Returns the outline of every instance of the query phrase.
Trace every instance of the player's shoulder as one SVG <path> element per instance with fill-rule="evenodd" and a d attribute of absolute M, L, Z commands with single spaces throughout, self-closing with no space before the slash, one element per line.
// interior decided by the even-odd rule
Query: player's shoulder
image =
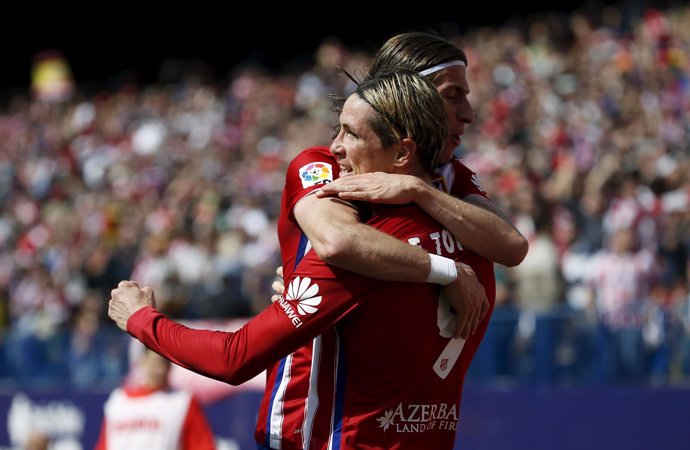
<path fill-rule="evenodd" d="M 304 149 L 290 162 L 286 175 L 288 182 L 293 179 L 299 185 L 300 180 L 303 188 L 314 186 L 331 182 L 338 176 L 338 167 L 336 159 L 330 152 L 329 148 L 324 146 L 317 146 Z"/>
<path fill-rule="evenodd" d="M 336 165 L 336 161 L 335 156 L 330 153 L 329 147 L 321 146 L 316 146 L 312 147 L 309 147 L 302 150 L 291 160 L 290 167 L 295 168 L 303 168 L 307 165 L 313 163 L 326 165 L 324 166 L 331 168 Z"/>
<path fill-rule="evenodd" d="M 315 151 L 330 153 L 330 147 L 328 146 L 311 146 L 303 149 L 302 152 L 306 152 Z"/>
<path fill-rule="evenodd" d="M 313 147 L 308 147 L 300 151 L 295 158 L 314 157 L 314 156 L 327 158 L 328 160 L 332 160 L 335 158 L 330 152 L 330 148 L 327 146 L 311 146 Z"/>

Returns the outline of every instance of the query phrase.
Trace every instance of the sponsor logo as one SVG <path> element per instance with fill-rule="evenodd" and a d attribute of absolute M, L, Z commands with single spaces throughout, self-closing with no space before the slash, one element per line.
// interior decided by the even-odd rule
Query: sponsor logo
<path fill-rule="evenodd" d="M 457 405 L 444 403 L 436 404 L 412 404 L 404 405 L 401 403 L 396 407 L 384 412 L 384 415 L 376 419 L 379 423 L 379 427 L 385 432 L 390 430 L 399 433 L 419 433 L 431 430 L 442 430 L 455 431 L 458 423 Z"/>
<path fill-rule="evenodd" d="M 333 172 L 331 164 L 320 162 L 313 162 L 315 163 L 310 163 L 300 168 L 299 173 L 303 188 L 305 188 L 319 184 L 326 184 L 333 181 Z"/>
<path fill-rule="evenodd" d="M 299 328 L 302 324 L 301 316 L 312 314 L 318 311 L 317 307 L 321 302 L 323 296 L 318 296 L 319 288 L 317 284 L 311 284 L 311 279 L 307 277 L 301 278 L 298 276 L 290 282 L 287 292 L 287 297 L 278 299 L 278 303 L 285 312 L 296 328 Z"/>

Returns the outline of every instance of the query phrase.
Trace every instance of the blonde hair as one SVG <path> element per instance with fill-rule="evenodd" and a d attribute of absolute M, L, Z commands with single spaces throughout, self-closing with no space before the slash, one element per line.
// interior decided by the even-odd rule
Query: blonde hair
<path fill-rule="evenodd" d="M 434 85 L 428 80 L 414 72 L 405 70 L 398 70 L 393 72 L 382 73 L 366 80 L 357 87 L 355 93 L 376 111 L 370 122 L 371 127 L 380 139 L 383 146 L 387 147 L 404 138 L 411 138 L 417 145 L 417 155 L 422 166 L 430 173 L 436 165 L 436 160 L 443 147 L 448 131 L 446 112 L 443 101 Z"/>
<path fill-rule="evenodd" d="M 462 61 L 467 67 L 468 61 L 465 53 L 454 44 L 441 36 L 432 32 L 414 31 L 396 35 L 387 40 L 373 58 L 368 77 L 374 77 L 381 73 L 401 69 L 410 70 L 418 73 L 435 66 L 452 61 Z M 432 80 L 436 77 L 436 73 L 427 76 Z"/>

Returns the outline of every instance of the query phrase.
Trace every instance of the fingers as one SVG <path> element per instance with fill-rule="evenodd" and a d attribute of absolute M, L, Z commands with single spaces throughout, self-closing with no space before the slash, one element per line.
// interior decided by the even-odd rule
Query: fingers
<path fill-rule="evenodd" d="M 273 291 L 280 295 L 282 295 L 284 291 L 284 284 L 281 282 L 277 280 L 275 280 L 274 282 L 273 280 L 272 287 Z"/>
<path fill-rule="evenodd" d="M 271 302 L 274 303 L 280 300 L 285 289 L 283 279 L 284 274 L 283 271 L 283 267 L 279 266 L 276 270 L 276 275 L 279 279 L 274 280 L 272 284 L 272 290 L 277 293 L 271 296 Z"/>
<path fill-rule="evenodd" d="M 463 337 L 463 330 L 465 322 L 463 321 L 458 320 L 453 334 L 453 337 L 457 339 Z"/>
<path fill-rule="evenodd" d="M 466 317 L 463 322 L 463 325 L 460 331 L 460 335 L 463 339 L 467 339 L 469 337 L 471 329 L 472 324 L 472 320 L 471 317 L 472 313 L 471 313 L 466 316 Z"/>
<path fill-rule="evenodd" d="M 480 313 L 479 322 L 483 321 L 487 314 L 489 310 L 490 306 L 488 301 L 489 300 L 485 298 L 483 302 L 481 304 L 481 309 Z"/>
<path fill-rule="evenodd" d="M 477 330 L 478 326 L 480 322 L 481 312 L 481 308 L 479 307 L 475 309 L 475 310 L 472 314 L 470 330 L 470 334 L 475 334 Z"/>
<path fill-rule="evenodd" d="M 368 179 L 369 179 L 368 174 L 361 174 L 359 175 L 352 175 L 334 180 L 333 182 L 323 185 L 319 190 L 325 195 L 331 195 L 356 191 L 366 184 Z"/>
<path fill-rule="evenodd" d="M 453 336 L 456 338 L 460 338 L 467 339 L 470 333 L 472 324 L 472 311 L 467 311 L 465 314 L 456 314 L 456 325 Z"/>
<path fill-rule="evenodd" d="M 134 281 L 128 280 L 124 280 L 119 282 L 117 288 L 111 290 L 111 298 L 114 297 L 118 294 L 119 294 L 121 289 L 133 288 L 140 289 L 141 289 L 138 283 Z M 144 290 L 148 288 L 144 288 L 143 290 Z M 151 290 L 149 287 L 148 289 Z"/>
<path fill-rule="evenodd" d="M 473 311 L 472 316 L 472 324 L 470 332 L 471 334 L 475 334 L 478 329 L 480 324 L 486 317 L 487 313 L 489 309 L 489 303 L 487 297 L 483 296 L 481 301 L 477 308 Z"/>
<path fill-rule="evenodd" d="M 342 199 L 346 200 L 351 199 L 364 198 L 367 193 L 362 192 L 357 184 L 342 184 L 334 185 L 331 183 L 316 191 L 317 198 L 321 198 L 331 196 L 337 196 Z"/>
<path fill-rule="evenodd" d="M 480 324 L 485 318 L 489 308 L 489 303 L 485 296 L 483 296 L 480 302 L 471 310 L 464 314 L 458 314 L 456 317 L 456 322 L 453 337 L 467 339 L 471 334 L 475 334 L 478 329 Z"/>
<path fill-rule="evenodd" d="M 278 294 L 283 294 L 284 290 L 283 270 L 283 266 L 279 266 L 276 270 L 276 276 L 279 278 L 272 282 L 272 290 Z M 277 301 L 272 298 L 272 302 L 273 302 Z"/>
<path fill-rule="evenodd" d="M 150 302 L 151 306 L 155 307 L 156 303 L 153 289 L 149 286 L 145 286 L 142 290 L 147 298 Z"/>

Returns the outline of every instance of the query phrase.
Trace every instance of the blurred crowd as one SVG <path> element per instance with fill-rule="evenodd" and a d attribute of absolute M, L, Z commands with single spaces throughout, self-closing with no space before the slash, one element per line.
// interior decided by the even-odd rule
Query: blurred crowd
<path fill-rule="evenodd" d="M 271 285 L 280 262 L 276 226 L 286 165 L 303 147 L 329 144 L 337 120 L 328 95 L 348 92 L 354 85 L 337 68 L 361 75 L 372 55 L 346 48 L 337 38 L 328 38 L 314 51 L 313 65 L 274 72 L 253 64 L 238 65 L 224 80 L 212 82 L 190 74 L 172 82 L 143 86 L 132 84 L 88 94 L 76 90 L 56 99 L 37 98 L 29 92 L 13 97 L 0 111 L 0 383 L 67 383 L 78 388 L 116 385 L 127 370 L 127 338 L 108 321 L 106 311 L 111 289 L 122 279 L 132 279 L 155 290 L 159 308 L 172 317 L 186 320 L 251 316 L 270 303 Z M 527 381 L 684 383 L 690 380 L 690 32 L 690 9 L 647 10 L 635 16 L 611 6 L 594 14 L 548 15 L 510 26 L 475 29 L 451 38 L 469 54 L 468 77 L 477 120 L 468 128 L 457 154 L 477 173 L 482 186 L 531 242 L 526 260 L 513 270 L 496 265 L 498 296 L 493 323 L 471 372 L 478 379 L 496 377 Z"/>

